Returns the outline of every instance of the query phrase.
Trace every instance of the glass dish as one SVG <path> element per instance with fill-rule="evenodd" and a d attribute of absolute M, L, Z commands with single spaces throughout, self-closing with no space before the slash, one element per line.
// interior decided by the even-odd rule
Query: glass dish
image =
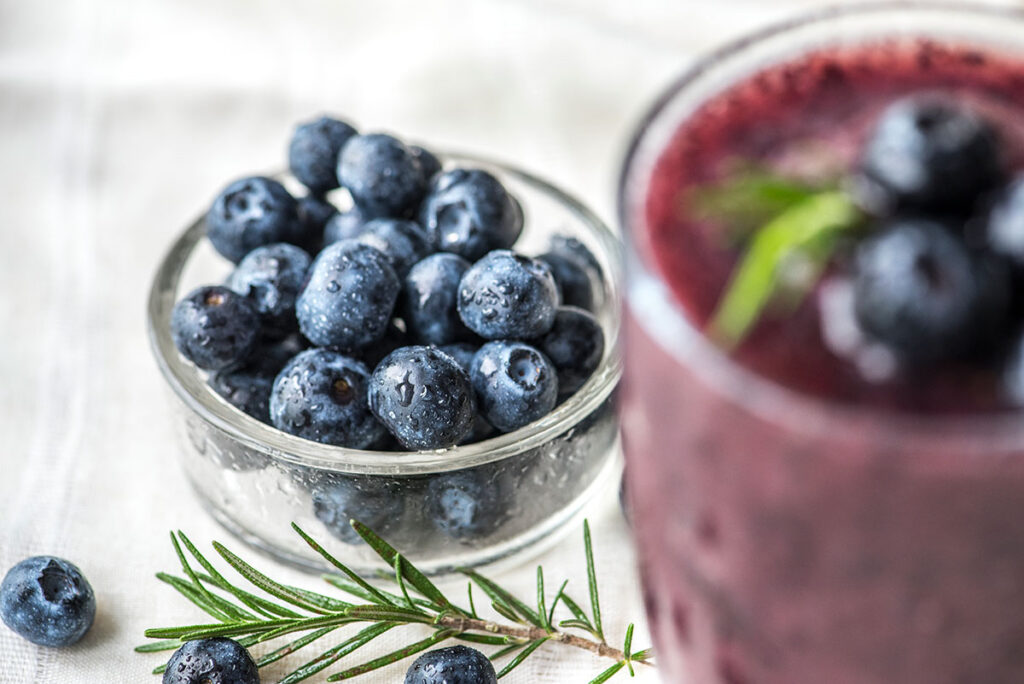
<path fill-rule="evenodd" d="M 337 493 L 383 499 L 387 513 L 377 530 L 427 573 L 438 574 L 505 561 L 513 563 L 556 542 L 560 533 L 574 528 L 592 499 L 612 499 L 622 466 L 613 393 L 619 378 L 619 241 L 604 224 L 582 204 L 559 189 L 526 172 L 470 155 L 444 156 L 445 165 L 482 168 L 497 176 L 522 204 L 527 220 L 516 249 L 527 254 L 541 254 L 554 233 L 575 237 L 591 250 L 605 273 L 605 287 L 595 307 L 608 344 L 599 368 L 581 389 L 544 418 L 517 431 L 472 444 L 439 451 L 411 452 L 377 452 L 322 445 L 281 432 L 235 409 L 209 387 L 202 372 L 179 356 L 170 337 L 170 312 L 179 298 L 198 285 L 224 281 L 232 266 L 216 253 L 205 237 L 204 218 L 195 220 L 171 247 L 159 267 L 150 292 L 148 315 L 151 346 L 172 395 L 173 414 L 181 435 L 180 462 L 199 500 L 222 525 L 246 542 L 280 560 L 315 572 L 327 569 L 322 560 L 289 527 L 293 520 L 355 571 L 369 575 L 379 569 L 379 559 L 359 540 L 355 544 L 346 517 L 336 510 Z M 483 505 L 493 507 L 488 526 L 456 539 L 434 523 L 428 508 L 442 481 L 450 477 L 471 478 L 488 496 Z"/>

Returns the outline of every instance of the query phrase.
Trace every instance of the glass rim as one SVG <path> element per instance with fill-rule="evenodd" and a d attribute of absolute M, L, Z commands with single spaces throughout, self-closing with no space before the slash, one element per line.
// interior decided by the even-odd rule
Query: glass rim
<path fill-rule="evenodd" d="M 200 370 L 179 355 L 170 334 L 170 316 L 182 274 L 195 248 L 205 236 L 205 212 L 192 221 L 164 253 L 152 281 L 147 302 L 147 322 L 151 349 L 161 373 L 174 394 L 196 415 L 246 446 L 294 465 L 354 474 L 414 475 L 450 471 L 496 462 L 538 447 L 570 429 L 597 410 L 613 393 L 621 375 L 621 357 L 618 338 L 621 324 L 620 283 L 621 241 L 592 210 L 572 195 L 536 175 L 509 164 L 473 154 L 452 151 L 437 154 L 442 160 L 494 169 L 554 200 L 585 226 L 601 248 L 605 273 L 604 309 L 600 312 L 607 345 L 601 363 L 584 385 L 548 415 L 520 429 L 471 444 L 437 450 L 408 452 L 361 450 L 323 444 L 285 433 L 248 415 L 228 403 L 207 384 Z"/>
<path fill-rule="evenodd" d="M 793 423 L 795 415 L 801 424 L 797 430 L 810 434 L 834 433 L 850 436 L 869 428 L 882 428 L 919 441 L 942 440 L 952 436 L 984 436 L 986 448 L 1020 448 L 1024 431 L 1019 410 L 955 414 L 903 412 L 869 404 L 846 403 L 830 398 L 811 395 L 776 382 L 736 362 L 692 323 L 659 273 L 635 248 L 634 218 L 644 199 L 642 193 L 658 156 L 641 157 L 652 148 L 648 137 L 654 127 L 668 123 L 673 134 L 686 117 L 666 122 L 661 119 L 671 114 L 674 102 L 734 59 L 740 59 L 749 51 L 803 30 L 829 26 L 842 19 L 877 16 L 886 11 L 937 13 L 985 19 L 1002 19 L 1024 24 L 1024 8 L 957 0 L 881 0 L 856 4 L 832 5 L 804 12 L 735 38 L 702 56 L 668 84 L 639 118 L 625 151 L 617 183 L 617 216 L 622 232 L 627 276 L 623 303 L 634 309 L 637 292 L 655 296 L 660 306 L 656 329 L 634 310 L 631 316 L 657 344 L 693 373 L 743 409 L 775 423 Z M 915 36 L 915 30 L 894 29 L 876 35 L 832 36 L 815 47 L 894 35 Z M 942 39 L 920 28 L 920 37 Z M 1024 51 L 1024 37 L 1019 44 Z"/>

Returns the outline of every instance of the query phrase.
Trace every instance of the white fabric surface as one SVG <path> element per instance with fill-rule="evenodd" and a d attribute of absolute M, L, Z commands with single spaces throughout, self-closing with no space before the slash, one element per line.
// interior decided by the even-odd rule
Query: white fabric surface
<path fill-rule="evenodd" d="M 628 134 L 646 105 L 693 54 L 813 0 L 704 2 L 697 0 L 524 0 L 344 1 L 204 0 L 1 0 L 0 5 L 0 436 L 0 573 L 28 554 L 53 553 L 78 563 L 97 590 L 97 622 L 83 643 L 62 651 L 37 648 L 0 626 L 0 683 L 155 682 L 147 673 L 162 656 L 133 654 L 144 628 L 201 619 L 199 612 L 152 577 L 157 570 L 177 570 L 166 531 L 179 527 L 206 544 L 215 537 L 241 547 L 200 510 L 177 467 L 170 414 L 145 336 L 144 298 L 158 258 L 171 240 L 227 180 L 244 173 L 278 167 L 293 122 L 323 110 L 341 113 L 366 129 L 390 130 L 444 148 L 471 150 L 513 161 L 571 189 L 609 220 L 614 216 L 614 180 Z M 593 523 L 609 633 L 619 640 L 628 619 L 643 620 L 627 530 L 612 501 Z M 509 682 L 585 683 L 606 664 L 589 655 L 546 646 L 509 678 Z M 565 576 L 584 594 L 580 534 L 542 557 L 551 586 Z M 243 556 L 298 584 L 316 587 L 318 580 L 278 567 L 243 548 Z M 530 593 L 532 570 L 504 572 L 501 579 Z M 404 664 L 359 679 L 371 683 L 401 681 Z M 395 633 L 367 653 L 378 654 L 398 641 Z M 275 682 L 284 668 L 265 671 L 264 682 Z M 650 644 L 641 625 L 633 644 Z M 657 679 L 647 671 L 637 681 Z"/>

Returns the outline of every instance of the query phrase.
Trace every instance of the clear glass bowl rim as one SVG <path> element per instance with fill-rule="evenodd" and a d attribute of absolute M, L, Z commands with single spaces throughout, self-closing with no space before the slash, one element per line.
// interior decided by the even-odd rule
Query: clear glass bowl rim
<path fill-rule="evenodd" d="M 551 198 L 588 229 L 600 247 L 609 270 L 605 275 L 605 305 L 607 316 L 605 357 L 585 385 L 547 416 L 519 430 L 476 443 L 442 450 L 411 452 L 357 450 L 317 443 L 285 433 L 250 417 L 229 404 L 209 387 L 196 367 L 181 358 L 172 342 L 169 319 L 182 273 L 196 245 L 205 237 L 204 211 L 176 238 L 161 260 L 151 286 L 146 309 L 150 343 L 160 371 L 175 395 L 192 411 L 245 446 L 294 465 L 352 474 L 413 475 L 458 470 L 495 462 L 529 451 L 568 431 L 591 414 L 611 395 L 621 377 L 621 357 L 618 343 L 620 324 L 621 242 L 608 226 L 578 199 L 540 177 L 512 165 L 476 155 L 459 152 L 442 152 L 437 156 L 460 165 L 490 167 Z"/>
<path fill-rule="evenodd" d="M 634 182 L 637 177 L 646 180 L 657 158 L 641 158 L 652 149 L 649 139 L 652 129 L 666 125 L 674 131 L 684 120 L 667 121 L 674 103 L 707 78 L 713 78 L 719 68 L 757 48 L 805 30 L 827 30 L 833 23 L 846 18 L 867 18 L 891 11 L 1010 21 L 1020 30 L 1024 28 L 1024 8 L 955 0 L 881 0 L 876 2 L 823 6 L 743 35 L 702 56 L 665 87 L 639 119 L 626 149 L 618 178 L 617 217 L 623 234 L 626 275 L 624 303 L 630 302 L 638 279 L 657 283 L 665 295 L 666 311 L 661 311 L 681 338 L 673 344 L 654 334 L 667 352 L 733 403 L 774 423 L 783 423 L 804 434 L 854 438 L 866 428 L 880 427 L 918 445 L 937 446 L 950 437 L 970 439 L 994 452 L 1015 451 L 1024 448 L 1024 423 L 1019 412 L 1012 411 L 976 414 L 935 414 L 895 413 L 884 407 L 848 404 L 804 394 L 769 379 L 738 364 L 691 323 L 653 264 L 636 249 L 632 218 L 638 212 L 635 191 L 647 188 Z M 863 35 L 832 37 L 814 46 L 865 41 L 877 36 Z M 877 37 L 914 35 L 914 31 L 898 25 L 891 30 L 878 32 Z M 923 38 L 934 37 L 923 28 L 919 33 Z M 1024 30 L 1018 42 L 1024 55 Z"/>

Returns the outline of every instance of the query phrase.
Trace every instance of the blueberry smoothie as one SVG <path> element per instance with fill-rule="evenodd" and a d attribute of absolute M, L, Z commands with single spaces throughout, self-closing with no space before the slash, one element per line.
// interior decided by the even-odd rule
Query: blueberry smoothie
<path fill-rule="evenodd" d="M 972 10 L 873 9 L 809 20 L 734 47 L 701 66 L 658 106 L 631 153 L 624 179 L 622 210 L 631 248 L 622 416 L 632 509 L 648 611 L 665 681 L 705 684 L 928 684 L 1024 682 L 1024 438 L 1021 347 L 1024 303 L 1024 55 L 984 40 L 876 35 L 886 23 L 863 19 L 871 13 L 971 28 Z"/>

